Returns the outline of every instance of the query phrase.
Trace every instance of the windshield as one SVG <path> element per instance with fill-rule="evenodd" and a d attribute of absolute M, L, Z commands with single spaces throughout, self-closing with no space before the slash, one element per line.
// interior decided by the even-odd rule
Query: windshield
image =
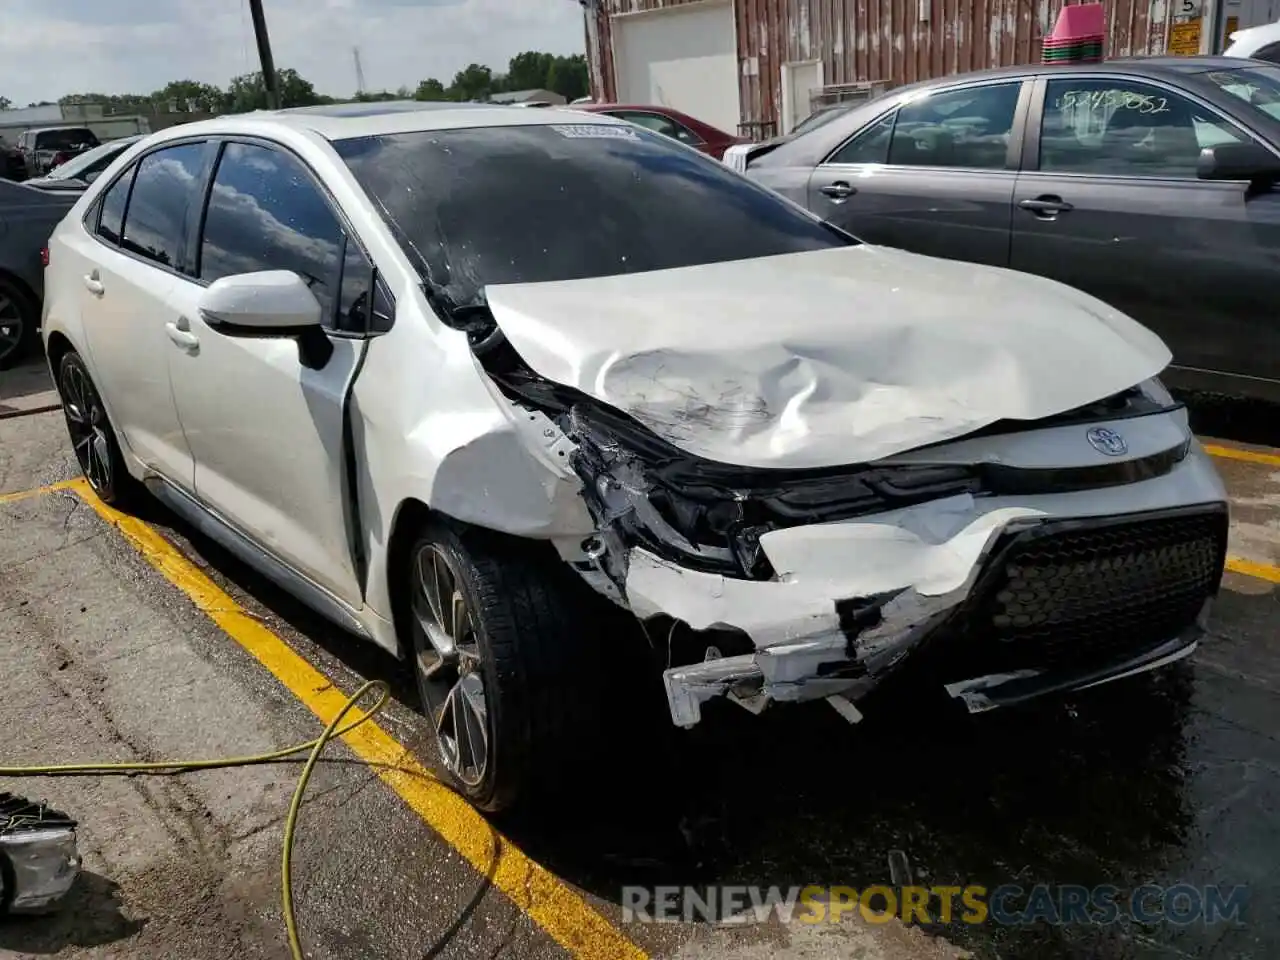
<path fill-rule="evenodd" d="M 857 105 L 856 103 L 844 103 L 825 107 L 807 117 L 794 127 L 792 131 L 793 135 L 809 131 L 826 124 Z"/>
<path fill-rule="evenodd" d="M 1206 72 L 1203 77 L 1224 91 L 1254 106 L 1274 119 L 1280 119 L 1280 67 L 1261 66 Z"/>
<path fill-rule="evenodd" d="M 855 240 L 715 161 L 661 136 L 632 126 L 573 123 L 425 131 L 338 141 L 334 146 L 365 189 L 377 202 L 431 288 L 449 310 L 483 305 L 486 284 L 552 281 L 641 272 L 854 244 Z"/>
<path fill-rule="evenodd" d="M 97 145 L 98 141 L 92 132 L 85 128 L 73 128 L 68 129 L 40 132 L 37 136 L 36 149 L 56 150 L 72 148 L 84 144 Z"/>
<path fill-rule="evenodd" d="M 49 179 L 68 179 L 81 178 L 90 173 L 103 169 L 134 140 L 130 139 L 126 142 L 114 141 L 103 144 L 85 153 L 79 155 L 52 170 L 45 176 Z"/>

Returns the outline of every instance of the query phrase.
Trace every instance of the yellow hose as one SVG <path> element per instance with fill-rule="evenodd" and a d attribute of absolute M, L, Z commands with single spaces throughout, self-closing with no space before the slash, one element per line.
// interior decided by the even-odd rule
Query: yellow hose
<path fill-rule="evenodd" d="M 268 753 L 230 758 L 188 761 L 87 763 L 20 767 L 0 767 L 0 777 L 19 778 L 54 776 L 103 776 L 137 774 L 168 775 L 204 770 L 251 766 L 278 762 L 310 750 L 294 791 L 285 822 L 281 868 L 282 910 L 292 960 L 305 960 L 297 925 L 293 897 L 292 870 L 292 853 L 297 821 L 303 797 L 313 771 L 325 748 L 333 739 L 342 736 L 373 718 L 391 698 L 386 682 L 376 680 L 365 683 L 351 696 L 318 738 L 300 744 Z M 341 728 L 340 723 L 365 695 L 375 689 L 379 691 L 378 699 L 365 715 Z"/>

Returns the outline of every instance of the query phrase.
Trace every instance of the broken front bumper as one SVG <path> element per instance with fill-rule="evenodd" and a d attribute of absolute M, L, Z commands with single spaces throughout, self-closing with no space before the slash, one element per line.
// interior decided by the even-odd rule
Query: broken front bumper
<path fill-rule="evenodd" d="M 1198 449 L 1166 476 L 1118 488 L 1025 498 L 954 498 L 866 519 L 774 531 L 760 540 L 780 578 L 765 582 L 737 580 L 685 569 L 638 549 L 632 553 L 626 593 L 639 616 L 662 613 L 708 635 L 707 649 L 716 649 L 715 632 L 728 630 L 748 636 L 755 651 L 667 669 L 664 678 L 673 722 L 686 728 L 699 722 L 702 702 L 724 695 L 757 712 L 773 701 L 804 701 L 827 698 L 850 720 L 859 718 L 855 703 L 909 662 L 929 664 L 926 675 L 972 710 L 984 710 L 1049 693 L 1090 686 L 1164 665 L 1193 651 L 1223 570 L 1228 521 L 1221 483 Z"/>

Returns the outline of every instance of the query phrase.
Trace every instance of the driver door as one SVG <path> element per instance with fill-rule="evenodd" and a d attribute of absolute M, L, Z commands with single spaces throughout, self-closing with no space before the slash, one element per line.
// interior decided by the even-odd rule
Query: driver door
<path fill-rule="evenodd" d="M 299 159 L 281 147 L 228 141 L 217 163 L 199 241 L 199 281 L 175 322 L 189 335 L 190 348 L 171 352 L 170 371 L 179 416 L 195 461 L 195 494 L 208 508 L 285 563 L 349 605 L 359 605 L 362 594 L 350 535 L 344 423 L 349 389 L 365 348 L 364 336 L 344 330 L 339 308 L 366 293 L 373 274 L 366 257 L 345 230 L 321 185 Z M 332 354 L 317 370 L 305 364 L 299 342 L 292 338 L 236 336 L 216 331 L 202 320 L 197 304 L 204 285 L 228 275 L 280 269 L 291 270 L 306 278 L 323 308 Z"/>
<path fill-rule="evenodd" d="M 1093 294 L 1154 330 L 1169 345 L 1184 384 L 1222 388 L 1221 378 L 1280 380 L 1280 328 L 1275 324 L 1273 296 L 1280 246 L 1280 193 L 1251 193 L 1244 182 L 1211 182 L 1197 179 L 1196 165 L 1201 148 L 1253 139 L 1250 133 L 1206 105 L 1163 84 L 1113 75 L 1092 77 L 1075 73 L 1038 82 L 1038 109 L 1033 109 L 1027 159 L 1016 185 L 1011 255 L 1012 268 L 1053 278 Z"/>

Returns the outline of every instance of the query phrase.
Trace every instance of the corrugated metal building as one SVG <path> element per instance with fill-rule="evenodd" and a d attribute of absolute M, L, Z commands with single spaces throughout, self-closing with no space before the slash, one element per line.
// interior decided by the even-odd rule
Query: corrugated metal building
<path fill-rule="evenodd" d="M 1064 0 L 581 0 L 586 10 L 587 50 L 595 99 L 671 105 L 731 132 L 762 138 L 787 130 L 818 103 L 954 73 L 1039 60 L 1041 38 L 1052 30 Z M 1214 0 L 1105 0 L 1109 33 L 1107 56 L 1189 52 L 1187 44 L 1200 45 L 1200 15 Z"/>

